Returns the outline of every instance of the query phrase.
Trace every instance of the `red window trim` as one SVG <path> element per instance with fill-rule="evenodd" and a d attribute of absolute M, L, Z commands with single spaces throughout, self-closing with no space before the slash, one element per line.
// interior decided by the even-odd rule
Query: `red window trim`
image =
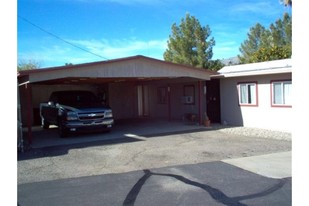
<path fill-rule="evenodd" d="M 258 99 L 259 101 L 258 94 L 258 81 L 247 81 L 243 82 L 237 82 L 237 86 L 238 100 L 238 105 L 242 107 L 244 106 L 245 107 L 257 107 L 259 106 L 258 101 L 259 103 Z M 240 101 L 240 86 L 238 85 L 243 84 L 252 84 L 252 83 L 256 85 L 256 103 L 254 104 L 242 104 Z"/>
<path fill-rule="evenodd" d="M 270 80 L 270 104 L 272 108 L 292 108 L 292 105 L 283 105 L 273 104 L 273 83 L 276 82 L 285 82 L 290 81 L 292 84 L 292 79 L 281 79 L 277 80 Z"/>

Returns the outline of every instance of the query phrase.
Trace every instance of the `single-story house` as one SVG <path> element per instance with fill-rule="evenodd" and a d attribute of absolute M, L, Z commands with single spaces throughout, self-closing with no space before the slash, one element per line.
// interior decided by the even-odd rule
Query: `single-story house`
<path fill-rule="evenodd" d="M 291 120 L 292 118 L 292 59 L 283 59 L 281 60 L 269 61 L 265 62 L 228 66 L 223 67 L 216 75 L 212 75 L 212 79 L 220 79 L 221 116 L 221 123 L 230 125 L 252 127 L 285 131 L 291 132 L 292 128 Z"/>
<path fill-rule="evenodd" d="M 138 55 L 132 57 L 89 63 L 23 71 L 18 72 L 18 90 L 19 126 L 28 127 L 28 143 L 32 142 L 32 125 L 40 125 L 39 104 L 47 101 L 52 91 L 67 90 L 88 90 L 92 91 L 102 98 L 113 110 L 115 120 L 144 117 L 157 118 L 169 120 L 183 120 L 188 114 L 194 116 L 196 122 L 202 124 L 206 113 L 212 122 L 216 122 L 233 126 L 242 126 L 287 131 L 291 132 L 292 102 L 292 64 L 291 59 L 287 59 L 240 65 L 226 66 L 217 72 L 164 61 Z"/>
<path fill-rule="evenodd" d="M 31 70 L 23 71 L 18 72 L 18 86 L 20 105 L 21 110 L 20 117 L 23 126 L 28 126 L 29 140 L 31 143 L 31 127 L 35 124 L 40 124 L 40 120 L 39 109 L 40 103 L 47 102 L 51 93 L 60 90 L 75 90 L 79 89 L 92 91 L 102 98 L 112 109 L 115 120 L 143 117 L 160 118 L 168 120 L 181 120 L 187 114 L 194 114 L 196 122 L 202 123 L 204 115 L 207 110 L 206 103 L 206 80 L 210 80 L 210 76 L 217 73 L 204 69 L 200 69 L 190 66 L 172 63 L 143 56 L 135 56 L 125 58 L 81 64 Z"/>

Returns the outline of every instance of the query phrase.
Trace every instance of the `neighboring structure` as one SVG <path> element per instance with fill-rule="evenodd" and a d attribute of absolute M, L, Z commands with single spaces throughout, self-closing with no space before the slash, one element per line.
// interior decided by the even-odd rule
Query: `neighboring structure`
<path fill-rule="evenodd" d="M 181 120 L 185 114 L 195 114 L 195 120 L 201 124 L 206 110 L 206 80 L 210 80 L 210 75 L 216 73 L 211 71 L 163 61 L 142 56 L 133 56 L 119 59 L 97 62 L 76 65 L 72 65 L 50 68 L 21 71 L 18 74 L 18 83 L 20 94 L 22 124 L 27 125 L 30 132 L 33 124 L 40 124 L 39 109 L 39 104 L 43 102 L 47 102 L 51 92 L 59 90 L 73 90 L 77 89 L 90 90 L 94 92 L 110 105 L 113 110 L 115 120 L 132 118 L 143 117 L 160 118 L 168 120 Z"/>
<path fill-rule="evenodd" d="M 230 125 L 252 127 L 278 130 L 291 132 L 292 128 L 292 63 L 291 59 L 279 60 L 241 65 L 227 66 L 218 71 L 219 75 L 213 75 L 211 79 L 220 79 L 221 114 L 221 122 Z"/>
<path fill-rule="evenodd" d="M 226 66 L 236 65 L 240 64 L 240 62 L 238 56 L 234 56 L 236 57 L 231 57 L 226 59 L 222 59 L 221 62 L 223 64 Z"/>

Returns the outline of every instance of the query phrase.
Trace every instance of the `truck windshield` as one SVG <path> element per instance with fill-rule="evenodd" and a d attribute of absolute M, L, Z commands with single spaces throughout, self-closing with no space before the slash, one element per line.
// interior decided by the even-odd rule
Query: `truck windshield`
<path fill-rule="evenodd" d="M 57 95 L 58 97 L 58 103 L 61 104 L 76 107 L 95 106 L 100 105 L 99 99 L 92 93 L 91 92 L 83 91 L 71 91 L 69 92 L 62 92 Z"/>

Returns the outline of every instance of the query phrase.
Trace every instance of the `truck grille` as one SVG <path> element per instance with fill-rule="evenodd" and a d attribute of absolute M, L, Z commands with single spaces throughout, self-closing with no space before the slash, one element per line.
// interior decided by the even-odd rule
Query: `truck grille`
<path fill-rule="evenodd" d="M 94 120 L 103 119 L 104 117 L 104 113 L 100 112 L 101 113 L 79 113 L 78 116 L 80 120 Z"/>

